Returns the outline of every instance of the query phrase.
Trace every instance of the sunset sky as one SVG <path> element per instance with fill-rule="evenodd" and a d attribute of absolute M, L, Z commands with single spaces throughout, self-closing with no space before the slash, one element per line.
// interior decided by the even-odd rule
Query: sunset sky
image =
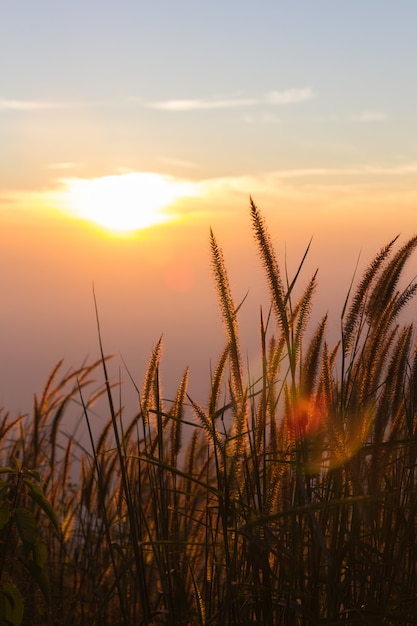
<path fill-rule="evenodd" d="M 191 366 L 190 393 L 203 403 L 209 387 L 210 369 L 225 344 L 210 270 L 209 231 L 212 227 L 226 258 L 236 303 L 249 294 L 242 309 L 242 338 L 256 369 L 259 306 L 266 303 L 263 275 L 252 239 L 248 207 L 251 194 L 266 218 L 281 262 L 286 258 L 292 273 L 312 236 L 311 252 L 302 281 L 319 266 L 318 315 L 333 307 L 336 321 L 359 255 L 361 268 L 382 245 L 399 233 L 402 241 L 417 231 L 417 4 L 415 0 L 281 1 L 214 0 L 210 2 L 154 0 L 82 1 L 18 0 L 0 4 L 0 279 L 2 302 L 0 317 L 0 405 L 13 413 L 30 411 L 34 391 L 39 392 L 54 364 L 63 357 L 66 371 L 98 355 L 92 288 L 94 282 L 106 352 L 116 354 L 114 376 L 124 359 L 140 388 L 149 353 L 160 335 L 164 334 L 163 374 L 168 397 L 187 365 Z"/>

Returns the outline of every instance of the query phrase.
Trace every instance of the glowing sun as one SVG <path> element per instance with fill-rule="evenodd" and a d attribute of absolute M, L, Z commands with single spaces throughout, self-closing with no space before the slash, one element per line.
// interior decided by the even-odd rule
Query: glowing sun
<path fill-rule="evenodd" d="M 161 210 L 171 205 L 175 201 L 183 197 L 196 195 L 196 187 L 192 183 L 179 181 L 171 177 L 153 173 L 135 172 L 108 176 L 88 180 L 82 179 L 68 179 L 64 181 L 67 189 L 66 194 L 66 205 L 72 214 L 112 231 L 127 232 L 141 229 L 158 224 L 173 220 L 176 216 L 171 213 L 165 213 Z"/>

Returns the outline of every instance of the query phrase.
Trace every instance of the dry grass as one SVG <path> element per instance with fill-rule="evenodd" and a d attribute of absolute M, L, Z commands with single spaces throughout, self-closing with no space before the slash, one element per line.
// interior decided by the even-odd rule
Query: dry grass
<path fill-rule="evenodd" d="M 237 308 L 234 302 L 221 249 L 211 232 L 212 265 L 227 341 L 213 374 L 207 406 L 197 405 L 187 393 L 188 370 L 181 375 L 176 398 L 168 403 L 161 398 L 159 372 L 161 341 L 152 353 L 142 390 L 138 392 L 140 411 L 128 420 L 115 406 L 105 358 L 59 379 L 61 365 L 54 370 L 41 396 L 35 400 L 32 418 L 13 421 L 5 414 L 0 425 L 1 459 L 6 466 L 17 455 L 24 466 L 39 469 L 45 480 L 45 491 L 62 525 L 59 539 L 47 525 L 42 531 L 48 548 L 48 568 L 53 600 L 47 613 L 38 592 L 30 588 L 15 558 L 8 558 L 4 577 L 24 583 L 32 609 L 24 624 L 82 625 L 145 624 L 193 625 L 396 624 L 417 624 L 417 500 L 416 496 L 417 418 L 417 356 L 413 324 L 400 324 L 400 314 L 415 294 L 416 284 L 397 290 L 404 266 L 417 245 L 415 236 L 395 252 L 395 239 L 373 258 L 356 288 L 351 287 L 341 318 L 341 340 L 333 347 L 326 342 L 326 314 L 314 329 L 308 325 L 317 279 L 314 273 L 296 298 L 306 254 L 293 280 L 283 279 L 264 220 L 252 201 L 251 214 L 255 238 L 271 295 L 271 314 L 261 314 L 259 331 L 263 363 L 261 379 L 248 383 L 243 374 Z M 107 417 L 101 435 L 85 450 L 73 438 L 62 436 L 63 419 L 71 402 L 79 402 L 88 425 L 93 397 L 86 395 L 90 379 L 98 375 L 102 367 L 105 383 L 98 393 L 105 397 Z M 70 478 L 76 467 L 81 469 L 76 483 Z M 0 543 L 0 551 L 11 549 Z"/>

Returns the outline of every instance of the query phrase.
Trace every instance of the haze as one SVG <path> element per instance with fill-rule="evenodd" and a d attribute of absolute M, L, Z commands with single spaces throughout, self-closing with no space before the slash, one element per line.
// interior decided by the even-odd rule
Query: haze
<path fill-rule="evenodd" d="M 360 269 L 380 247 L 399 233 L 402 241 L 415 232 L 417 202 L 416 43 L 417 4 L 413 1 L 317 2 L 180 2 L 56 3 L 46 0 L 35 3 L 12 2 L 1 10 L 0 101 L 0 280 L 2 297 L 0 347 L 0 405 L 14 413 L 30 411 L 33 393 L 40 391 L 52 367 L 63 357 L 66 370 L 99 356 L 92 287 L 96 292 L 105 351 L 114 355 L 112 375 L 127 380 L 123 360 L 140 387 L 150 351 L 162 333 L 164 345 L 162 380 L 168 397 L 188 364 L 191 368 L 190 394 L 203 403 L 209 388 L 210 370 L 225 342 L 210 272 L 209 231 L 211 226 L 224 252 L 236 303 L 247 297 L 241 311 L 242 342 L 252 366 L 256 369 L 260 304 L 268 308 L 264 279 L 252 240 L 248 207 L 250 194 L 265 216 L 280 258 L 293 274 L 312 236 L 312 245 L 304 272 L 305 280 L 319 266 L 319 291 L 315 306 L 316 315 L 331 310 L 334 329 L 360 253 Z M 158 196 L 159 221 L 146 203 L 148 223 L 109 228 L 87 210 L 70 212 L 69 182 L 86 187 L 98 180 L 118 179 L 118 192 L 106 210 L 117 215 L 136 192 L 126 184 L 146 173 L 155 176 L 159 186 L 141 195 L 139 205 Z M 163 181 L 169 180 L 171 196 L 159 196 Z M 127 403 L 135 396 L 128 381 L 123 388 Z"/>

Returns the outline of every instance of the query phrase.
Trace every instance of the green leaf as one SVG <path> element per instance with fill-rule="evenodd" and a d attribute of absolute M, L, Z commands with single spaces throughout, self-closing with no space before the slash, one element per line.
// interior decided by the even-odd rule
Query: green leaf
<path fill-rule="evenodd" d="M 44 494 L 43 489 L 38 485 L 33 483 L 28 479 L 23 479 L 23 481 L 29 490 L 29 494 L 32 499 L 46 514 L 53 525 L 58 535 L 60 532 L 58 520 L 54 510 L 49 502 L 46 498 Z"/>
<path fill-rule="evenodd" d="M 50 605 L 51 593 L 50 586 L 48 578 L 43 568 L 31 559 L 20 559 L 20 561 L 27 569 L 41 590 L 47 604 Z"/>
<path fill-rule="evenodd" d="M 10 504 L 7 502 L 1 502 L 0 505 L 0 530 L 4 528 L 4 526 L 8 523 L 9 519 L 10 511 Z"/>
<path fill-rule="evenodd" d="M 42 542 L 40 538 L 32 545 L 33 553 L 33 560 L 38 566 L 43 567 L 45 564 L 47 557 L 47 550 L 46 545 Z"/>
<path fill-rule="evenodd" d="M 40 483 L 42 482 L 42 477 L 39 471 L 35 470 L 31 470 L 26 468 L 23 469 L 25 476 L 30 476 Z"/>
<path fill-rule="evenodd" d="M 0 479 L 0 499 L 3 497 L 4 493 L 8 491 L 9 489 L 9 483 Z"/>
<path fill-rule="evenodd" d="M 15 471 L 15 470 L 9 467 L 1 467 L 0 470 L 0 474 L 7 473 L 14 473 Z"/>
<path fill-rule="evenodd" d="M 35 517 L 27 508 L 18 508 L 13 513 L 13 519 L 17 527 L 21 539 L 25 544 L 29 544 L 29 546 L 33 547 L 39 538 L 39 531 Z"/>
<path fill-rule="evenodd" d="M 23 617 L 23 611 L 24 607 L 22 598 L 17 588 L 13 585 L 9 583 L 0 584 L 0 624 L 15 626 L 19 626 L 21 624 Z"/>

